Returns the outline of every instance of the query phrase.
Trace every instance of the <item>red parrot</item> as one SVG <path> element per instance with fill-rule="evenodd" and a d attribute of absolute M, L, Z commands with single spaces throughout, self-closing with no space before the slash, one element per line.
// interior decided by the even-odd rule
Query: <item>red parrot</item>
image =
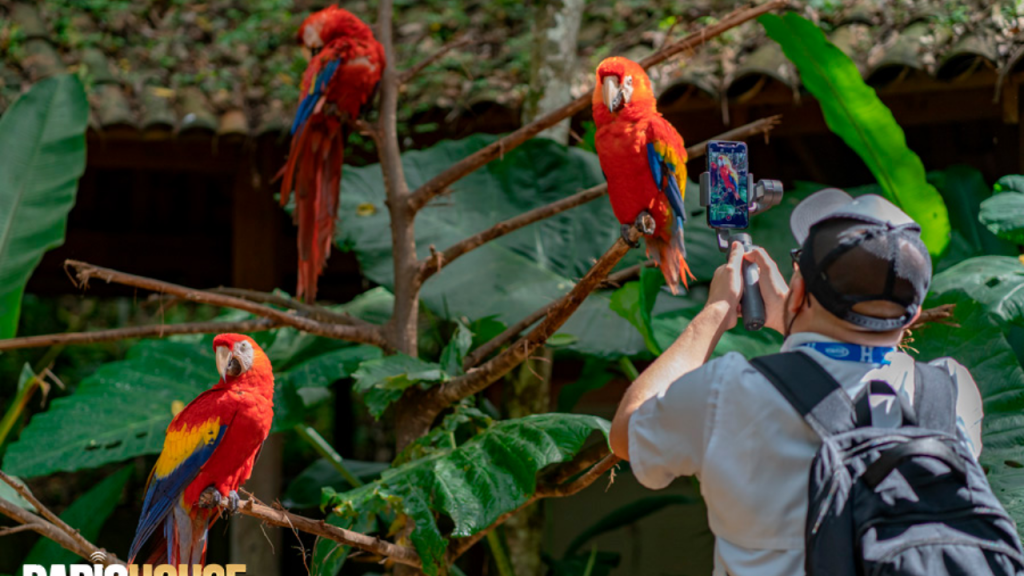
<path fill-rule="evenodd" d="M 738 190 L 738 180 L 737 175 L 728 157 L 724 155 L 720 155 L 716 161 L 718 174 L 718 178 L 723 184 L 726 191 L 732 193 L 734 200 L 739 201 L 741 200 Z"/>
<path fill-rule="evenodd" d="M 296 208 L 293 216 L 299 227 L 298 240 L 299 264 L 297 294 L 308 302 L 315 301 L 318 278 L 330 254 L 337 214 L 346 136 L 351 123 L 369 103 L 381 78 L 385 63 L 384 51 L 368 26 L 348 11 L 336 6 L 330 6 L 307 17 L 298 30 L 298 39 L 313 55 L 303 76 L 300 88 L 302 98 L 291 129 L 292 139 L 288 160 L 282 172 L 281 204 L 286 205 L 292 190 L 296 191 Z"/>
<path fill-rule="evenodd" d="M 204 564 L 208 529 L 220 516 L 219 503 L 226 498 L 230 511 L 238 506 L 237 490 L 249 477 L 254 463 L 271 428 L 274 385 L 271 363 L 261 348 L 248 336 L 237 334 L 219 334 L 213 341 L 217 367 L 221 377 L 218 383 L 198 396 L 173 418 L 168 427 L 162 451 L 150 475 L 142 512 L 129 555 L 129 563 L 133 563 L 145 544 L 149 541 L 147 564 Z M 207 502 L 200 503 L 200 495 L 205 495 Z"/>
<path fill-rule="evenodd" d="M 683 226 L 685 219 L 683 197 L 685 192 L 687 155 L 682 138 L 669 122 L 657 111 L 656 101 L 648 76 L 640 65 L 623 57 L 611 57 L 602 61 L 597 69 L 597 83 L 592 100 L 593 117 L 597 128 L 595 141 L 600 163 L 608 184 L 608 193 L 614 213 L 622 225 L 623 237 L 645 211 L 654 218 L 654 230 L 645 231 L 647 254 L 657 262 L 672 293 L 677 294 L 680 280 L 687 286 L 687 275 L 693 278 L 685 261 Z"/>

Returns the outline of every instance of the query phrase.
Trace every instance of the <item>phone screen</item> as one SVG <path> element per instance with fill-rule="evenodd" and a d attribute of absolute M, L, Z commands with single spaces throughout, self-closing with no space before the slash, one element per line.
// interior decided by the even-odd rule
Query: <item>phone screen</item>
<path fill-rule="evenodd" d="M 710 227 L 728 229 L 743 229 L 749 226 L 748 181 L 748 153 L 746 143 L 731 141 L 712 141 L 707 144 L 707 163 L 710 176 L 710 198 L 708 210 L 708 223 Z"/>

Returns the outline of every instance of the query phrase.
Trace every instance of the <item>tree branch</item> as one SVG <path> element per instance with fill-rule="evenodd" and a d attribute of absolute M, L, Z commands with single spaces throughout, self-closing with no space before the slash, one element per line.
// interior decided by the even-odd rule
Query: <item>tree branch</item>
<path fill-rule="evenodd" d="M 558 301 L 553 301 L 525 317 L 490 340 L 484 343 L 467 355 L 464 361 L 464 369 L 468 370 L 477 365 L 495 351 L 508 342 L 517 337 L 527 328 L 543 318 L 557 305 Z"/>
<path fill-rule="evenodd" d="M 398 74 L 398 80 L 399 84 L 405 84 L 428 66 L 439 60 L 452 50 L 468 46 L 476 42 L 468 37 L 459 37 L 448 42 L 435 52 L 411 67 L 403 71 Z"/>
<path fill-rule="evenodd" d="M 607 193 L 607 184 L 603 183 L 547 205 L 539 207 L 499 223 L 490 228 L 459 241 L 442 252 L 433 251 L 432 256 L 420 265 L 419 274 L 419 283 L 425 281 L 456 259 L 490 241 L 508 234 L 529 225 L 599 198 Z M 760 119 L 717 136 L 710 140 L 729 140 L 742 139 L 754 134 L 761 133 L 766 134 L 781 122 L 781 114 Z M 710 139 L 686 148 L 687 154 L 690 160 L 702 157 L 706 152 L 706 146 Z"/>
<path fill-rule="evenodd" d="M 438 387 L 432 388 L 429 393 L 439 398 L 442 405 L 446 406 L 480 391 L 501 377 L 524 360 L 562 326 L 628 251 L 629 247 L 621 237 L 594 265 L 569 293 L 553 303 L 544 321 L 524 337 L 495 357 L 477 368 Z M 426 402 L 420 409 L 427 413 L 439 409 L 436 402 Z M 642 233 L 634 226 L 629 229 L 630 242 L 636 242 Z"/>
<path fill-rule="evenodd" d="M 399 563 L 418 568 L 421 566 L 420 558 L 414 549 L 389 542 L 378 538 L 331 525 L 321 519 L 314 519 L 297 515 L 282 509 L 272 508 L 249 499 L 239 502 L 238 513 L 258 519 L 267 524 L 302 531 L 393 560 Z"/>
<path fill-rule="evenodd" d="M 125 565 L 115 555 L 89 542 L 76 530 L 68 525 L 39 501 L 28 488 L 15 481 L 7 474 L 0 471 L 0 479 L 11 487 L 23 498 L 33 506 L 42 517 L 20 507 L 5 499 L 0 498 L 0 514 L 7 516 L 26 528 L 16 527 L 3 531 L 3 535 L 14 533 L 25 529 L 34 531 L 58 544 L 83 558 L 88 558 L 98 552 L 102 553 L 100 563 L 107 565 Z"/>
<path fill-rule="evenodd" d="M 544 130 L 583 110 L 590 104 L 592 94 L 588 92 L 578 98 L 474 153 L 453 165 L 424 184 L 412 194 L 408 200 L 411 209 L 416 212 L 455 182 L 501 155 L 510 151 Z M 736 11 L 728 15 L 718 22 L 690 35 L 679 41 L 667 45 L 639 62 L 646 69 L 684 51 L 691 50 L 730 29 L 770 11 L 784 7 L 787 0 L 771 0 L 761 5 Z"/>
<path fill-rule="evenodd" d="M 280 325 L 293 327 L 318 336 L 369 344 L 387 349 L 389 346 L 378 327 L 346 326 L 321 322 L 289 312 L 285 312 L 240 298 L 192 288 L 113 270 L 74 260 L 65 260 L 65 267 L 74 268 L 79 288 L 87 288 L 90 280 L 94 278 L 102 280 L 172 295 L 195 302 L 242 310 L 268 319 Z"/>
<path fill-rule="evenodd" d="M 239 333 L 264 331 L 276 328 L 283 325 L 266 318 L 234 322 L 203 322 L 142 326 L 85 332 L 77 332 L 31 336 L 0 340 L 0 351 L 25 348 L 46 347 L 55 345 L 86 344 L 134 338 L 162 337 L 183 334 L 213 334 L 239 332 Z"/>

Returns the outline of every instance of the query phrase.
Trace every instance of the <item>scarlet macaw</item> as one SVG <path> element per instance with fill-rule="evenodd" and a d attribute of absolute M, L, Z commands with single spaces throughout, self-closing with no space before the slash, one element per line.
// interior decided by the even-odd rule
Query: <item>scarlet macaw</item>
<path fill-rule="evenodd" d="M 685 261 L 685 249 L 683 233 L 687 153 L 681 136 L 658 112 L 650 81 L 643 68 L 634 62 L 622 57 L 610 57 L 601 62 L 597 69 L 597 83 L 592 100 L 593 115 L 597 129 L 595 140 L 601 166 L 607 180 L 609 196 L 614 213 L 622 225 L 624 239 L 629 228 L 645 211 L 654 218 L 654 230 L 645 231 L 647 254 L 657 262 L 671 291 L 676 295 L 679 282 L 687 283 L 686 274 L 693 278 Z"/>
<path fill-rule="evenodd" d="M 329 257 L 337 214 L 345 141 L 350 124 L 368 104 L 380 80 L 385 64 L 384 48 L 375 40 L 369 27 L 350 12 L 336 6 L 330 6 L 307 17 L 298 30 L 298 39 L 313 55 L 303 76 L 300 88 L 302 98 L 291 130 L 292 138 L 289 156 L 283 171 L 281 202 L 285 206 L 293 189 L 296 193 L 296 208 L 293 216 L 299 227 L 298 243 L 299 261 L 297 294 L 308 302 L 316 300 L 317 280 Z"/>
<path fill-rule="evenodd" d="M 726 192 L 731 192 L 736 202 L 741 200 L 739 192 L 737 175 L 728 157 L 724 155 L 719 155 L 717 160 L 718 172 L 718 177 L 723 184 Z"/>
<path fill-rule="evenodd" d="M 162 451 L 150 475 L 142 512 L 129 555 L 129 563 L 133 562 L 149 541 L 147 564 L 202 564 L 205 559 L 207 531 L 220 515 L 219 503 L 226 498 L 230 510 L 238 506 L 237 490 L 249 477 L 254 463 L 272 425 L 274 384 L 271 363 L 261 348 L 248 336 L 237 334 L 220 334 L 213 340 L 217 369 L 221 377 L 218 383 L 198 396 L 173 418 L 167 430 Z M 207 502 L 200 503 L 200 495 L 205 495 Z"/>

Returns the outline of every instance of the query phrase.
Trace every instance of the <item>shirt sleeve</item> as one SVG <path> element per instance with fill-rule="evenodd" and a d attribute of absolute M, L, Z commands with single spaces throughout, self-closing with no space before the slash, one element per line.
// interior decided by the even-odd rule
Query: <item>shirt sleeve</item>
<path fill-rule="evenodd" d="M 957 389 L 957 403 L 956 407 L 957 425 L 970 450 L 976 459 L 980 456 L 982 449 L 982 436 L 983 404 L 981 394 L 970 372 L 962 365 L 950 358 L 940 358 L 929 363 L 931 365 L 945 369 L 952 376 Z"/>
<path fill-rule="evenodd" d="M 634 475 L 642 485 L 652 489 L 660 489 L 669 485 L 677 477 L 697 474 L 702 465 L 706 447 L 711 435 L 718 390 L 730 363 L 743 363 L 744 359 L 737 353 L 729 353 L 679 378 L 660 394 L 647 400 L 631 416 L 628 429 L 630 464 Z"/>

